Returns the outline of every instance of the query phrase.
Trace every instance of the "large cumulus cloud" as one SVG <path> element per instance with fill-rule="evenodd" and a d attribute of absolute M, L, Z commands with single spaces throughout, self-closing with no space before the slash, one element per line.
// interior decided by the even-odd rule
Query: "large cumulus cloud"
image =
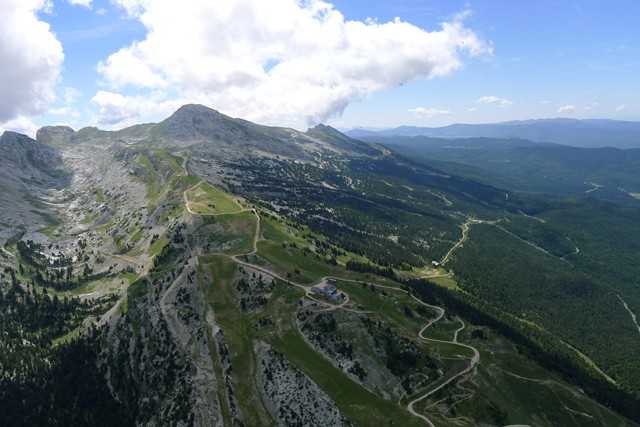
<path fill-rule="evenodd" d="M 119 50 L 98 65 L 105 89 L 94 101 L 100 106 L 101 122 L 113 124 L 120 118 L 132 120 L 132 111 L 144 118 L 146 94 L 152 94 L 155 100 L 153 109 L 156 114 L 158 105 L 172 106 L 182 102 L 201 102 L 229 114 L 267 123 L 285 124 L 301 127 L 338 115 L 352 102 L 376 91 L 395 87 L 418 78 L 431 78 L 449 74 L 461 67 L 463 54 L 477 55 L 490 52 L 491 47 L 464 25 L 462 14 L 432 31 L 428 31 L 398 19 L 382 23 L 374 21 L 349 21 L 329 3 L 317 0 L 193 0 L 186 2 L 155 0 L 115 0 L 131 18 L 139 20 L 147 30 L 145 38 Z"/>
<path fill-rule="evenodd" d="M 55 97 L 55 86 L 58 80 L 62 63 L 64 58 L 62 46 L 50 29 L 48 24 L 39 19 L 37 13 L 50 7 L 50 2 L 46 0 L 0 0 L 0 9 L 2 13 L 2 21 L 0 28 L 0 121 L 5 128 L 13 128 L 12 123 L 19 122 L 23 123 L 31 116 L 43 113 Z"/>

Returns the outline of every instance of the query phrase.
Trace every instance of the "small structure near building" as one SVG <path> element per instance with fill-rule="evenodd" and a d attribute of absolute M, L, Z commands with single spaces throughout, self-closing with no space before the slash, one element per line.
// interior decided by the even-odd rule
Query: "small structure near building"
<path fill-rule="evenodd" d="M 340 301 L 344 299 L 344 294 L 338 290 L 335 284 L 335 280 L 329 279 L 317 285 L 312 288 L 312 292 L 320 296 L 332 301 Z"/>
<path fill-rule="evenodd" d="M 437 268 L 440 267 L 441 263 L 440 265 L 440 262 L 434 260 L 433 262 L 432 260 L 432 266 Z"/>

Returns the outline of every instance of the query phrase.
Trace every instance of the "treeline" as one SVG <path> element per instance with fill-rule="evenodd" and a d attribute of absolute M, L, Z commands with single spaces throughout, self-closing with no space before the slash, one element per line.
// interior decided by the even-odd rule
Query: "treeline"
<path fill-rule="evenodd" d="M 82 269 L 75 275 L 72 259 L 60 253 L 55 256 L 50 263 L 46 255 L 43 254 L 44 249 L 43 245 L 30 241 L 17 241 L 16 246 L 20 259 L 23 263 L 19 263 L 19 272 L 21 276 L 29 276 L 34 284 L 43 287 L 51 288 L 57 291 L 66 291 L 75 289 L 88 282 L 101 279 L 109 275 L 106 272 L 95 274 L 92 267 L 88 264 L 88 257 L 81 257 L 86 260 L 82 265 Z M 86 243 L 82 239 L 78 244 L 82 251 L 86 247 Z"/>
<path fill-rule="evenodd" d="M 93 305 L 75 298 L 64 297 L 60 299 L 56 294 L 50 295 L 46 289 L 37 291 L 33 285 L 22 285 L 15 280 L 11 270 L 8 273 L 12 279 L 9 283 L 0 280 L 0 329 L 5 337 L 19 335 L 28 340 L 48 346 L 53 338 L 65 334 L 80 324 L 86 315 L 92 313 L 94 309 Z"/>
<path fill-rule="evenodd" d="M 267 163 L 249 163 L 236 166 L 245 173 L 237 177 L 242 180 L 242 186 L 234 186 L 232 190 L 239 193 L 257 205 L 270 209 L 277 207 L 278 213 L 307 226 L 314 232 L 326 236 L 332 244 L 344 250 L 367 257 L 377 264 L 402 269 L 425 264 L 424 258 L 439 258 L 444 250 L 436 241 L 422 242 L 433 234 L 426 231 L 446 227 L 448 233 L 457 232 L 457 225 L 446 216 L 437 211 L 410 199 L 401 200 L 360 193 L 342 183 L 343 179 L 332 181 L 328 170 L 274 161 Z M 333 182 L 333 189 L 310 184 L 310 180 L 317 182 Z M 369 175 L 361 178 L 378 179 Z M 418 238 L 415 233 L 423 233 Z"/>
<path fill-rule="evenodd" d="M 98 363 L 99 345 L 98 334 L 94 331 L 86 336 L 82 336 L 68 344 L 60 347 L 50 356 L 50 366 L 42 366 L 32 371 L 28 377 L 13 378 L 9 377 L 0 378 L 0 410 L 3 427 L 75 426 L 86 427 L 130 426 L 135 425 L 131 415 L 112 395 L 104 378 L 104 373 Z"/>
<path fill-rule="evenodd" d="M 397 276 L 393 268 L 389 267 L 379 267 L 376 265 L 370 263 L 360 262 L 353 260 L 348 260 L 345 267 L 349 270 L 361 273 L 369 273 L 374 274 L 396 280 Z"/>
<path fill-rule="evenodd" d="M 581 387 L 588 395 L 608 407 L 635 421 L 640 423 L 640 398 L 623 390 L 607 381 L 597 372 L 587 367 L 579 356 L 553 335 L 537 329 L 527 328 L 487 303 L 469 296 L 449 291 L 424 279 L 411 279 L 402 282 L 416 295 L 426 302 L 433 304 L 440 304 L 475 325 L 486 326 L 498 332 L 519 346 L 529 357 L 548 369 L 559 372 L 569 382 Z"/>
<path fill-rule="evenodd" d="M 54 294 L 49 294 L 46 289 L 37 289 L 32 285 L 26 285 L 19 283 L 12 269 L 8 268 L 0 274 L 0 344 L 0 379 L 14 379 L 29 378 L 33 372 L 48 366 L 52 345 L 55 339 L 66 335 L 82 326 L 83 320 L 91 315 L 98 315 L 106 311 L 113 303 L 113 297 L 104 297 L 95 302 L 82 301 L 76 298 L 60 297 Z"/>

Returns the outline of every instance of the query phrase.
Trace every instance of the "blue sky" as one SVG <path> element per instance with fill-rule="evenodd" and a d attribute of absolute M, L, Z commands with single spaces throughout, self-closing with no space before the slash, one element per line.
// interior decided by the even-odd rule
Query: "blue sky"
<path fill-rule="evenodd" d="M 224 112 L 274 124 L 279 121 L 301 127 L 308 122 L 323 120 L 339 127 L 387 127 L 405 124 L 435 126 L 458 122 L 491 122 L 516 119 L 555 117 L 640 119 L 640 44 L 640 2 L 631 0 L 599 1 L 540 0 L 533 2 L 500 0 L 444 1 L 332 0 L 332 5 L 348 20 L 365 22 L 369 17 L 383 24 L 397 17 L 425 32 L 439 31 L 441 22 L 453 22 L 462 11 L 472 11 L 464 20 L 464 27 L 494 52 L 471 54 L 460 47 L 460 66 L 441 75 L 433 72 L 433 64 L 424 65 L 413 74 L 387 77 L 384 70 L 375 69 L 379 75 L 363 88 L 349 76 L 341 97 L 326 99 L 305 81 L 303 86 L 328 107 L 312 111 L 298 121 L 299 110 L 314 110 L 310 103 L 282 101 L 272 106 L 258 98 L 253 109 L 240 107 L 253 101 L 246 86 L 218 96 L 220 86 L 231 74 L 195 86 L 158 65 L 175 62 L 179 56 L 168 57 L 159 49 L 136 53 L 136 60 L 155 56 L 146 63 L 163 82 L 151 88 L 127 73 L 136 73 L 114 63 L 99 72 L 98 63 L 107 64 L 110 56 L 148 37 L 152 27 L 166 39 L 171 30 L 161 28 L 167 21 L 151 21 L 157 10 L 124 11 L 125 0 L 94 0 L 89 7 L 72 5 L 66 0 L 54 0 L 52 11 L 36 11 L 36 17 L 48 23 L 65 53 L 54 88 L 57 98 L 27 118 L 35 124 L 67 123 L 77 127 L 91 124 L 118 127 L 137 121 L 161 119 L 178 102 L 205 102 Z M 367 55 L 390 56 L 390 66 L 413 66 L 415 59 L 383 50 L 361 53 Z M 284 114 L 260 111 L 255 109 L 281 109 L 283 104 L 291 108 Z M 200 64 L 194 64 L 179 75 L 197 73 Z M 270 85 L 264 93 L 276 93 L 281 86 Z M 177 24 L 174 37 L 180 41 L 183 32 Z M 197 6 L 205 9 L 193 13 L 217 13 L 209 7 Z M 200 43 L 185 37 L 185 47 Z M 255 50 L 270 50 L 261 40 Z M 216 73 L 230 61 L 216 63 Z M 221 30 L 210 37 L 221 37 L 229 34 Z M 407 53 L 416 48 L 406 40 Z M 237 93 L 241 103 L 229 99 Z M 316 57 L 309 59 L 309 64 L 318 64 Z M 189 9 L 191 1 L 179 2 Z M 204 47 L 212 56 L 216 49 Z M 283 92 L 296 90 L 282 87 Z M 377 61 L 369 58 L 375 68 Z M 249 19 L 247 26 L 256 25 Z"/>
<path fill-rule="evenodd" d="M 495 52 L 492 58 L 474 59 L 467 61 L 463 70 L 441 79 L 413 82 L 401 88 L 378 93 L 365 102 L 352 105 L 343 119 L 347 126 L 363 123 L 388 125 L 407 122 L 429 125 L 456 122 L 489 122 L 506 120 L 563 116 L 582 118 L 601 117 L 631 120 L 639 120 L 640 68 L 640 1 L 603 1 L 537 0 L 532 2 L 503 0 L 463 1 L 453 0 L 436 2 L 414 1 L 356 1 L 342 0 L 334 3 L 349 16 L 360 18 L 371 12 L 381 19 L 390 19 L 394 16 L 400 16 L 421 26 L 431 27 L 468 5 L 474 12 L 468 22 L 469 26 L 494 44 Z M 428 120 L 406 117 L 406 111 L 416 106 L 429 106 L 452 111 L 451 115 Z M 489 94 L 514 101 L 511 107 L 481 108 L 473 103 L 479 98 Z M 558 113 L 558 109 L 567 105 L 576 106 L 576 113 Z"/>

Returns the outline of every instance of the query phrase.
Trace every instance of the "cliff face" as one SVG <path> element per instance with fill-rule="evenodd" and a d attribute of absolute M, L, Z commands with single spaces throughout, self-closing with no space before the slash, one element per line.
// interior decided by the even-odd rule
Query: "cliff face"
<path fill-rule="evenodd" d="M 12 132 L 5 132 L 0 138 L 0 245 L 7 239 L 22 232 L 31 231 L 43 228 L 50 224 L 55 215 L 51 208 L 45 202 L 48 198 L 48 193 L 63 188 L 68 184 L 70 177 L 69 173 L 65 170 L 63 159 L 59 151 L 54 147 L 39 143 L 24 135 Z"/>
<path fill-rule="evenodd" d="M 58 147 L 63 147 L 71 143 L 76 132 L 71 127 L 65 126 L 47 126 L 37 130 L 36 139 L 40 143 Z"/>
<path fill-rule="evenodd" d="M 62 158 L 58 150 L 53 147 L 40 143 L 24 135 L 12 132 L 5 132 L 0 138 L 0 164 L 4 173 L 22 179 L 28 179 L 30 178 L 43 181 L 52 180 L 58 180 L 64 175 Z"/>

